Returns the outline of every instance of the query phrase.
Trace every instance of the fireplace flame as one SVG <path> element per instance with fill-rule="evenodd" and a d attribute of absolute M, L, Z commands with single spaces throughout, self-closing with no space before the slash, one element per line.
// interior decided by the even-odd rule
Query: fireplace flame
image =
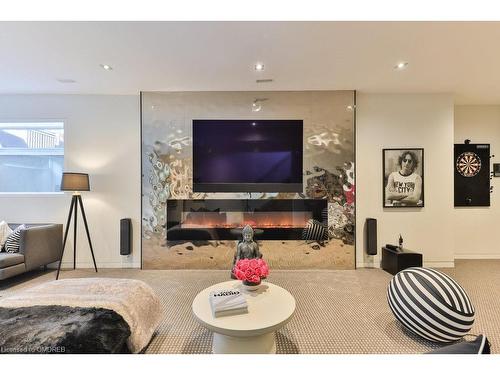
<path fill-rule="evenodd" d="M 311 212 L 262 212 L 230 214 L 215 212 L 190 212 L 184 218 L 180 227 L 187 228 L 234 228 L 243 227 L 249 225 L 254 228 L 303 228 L 312 217 Z"/>

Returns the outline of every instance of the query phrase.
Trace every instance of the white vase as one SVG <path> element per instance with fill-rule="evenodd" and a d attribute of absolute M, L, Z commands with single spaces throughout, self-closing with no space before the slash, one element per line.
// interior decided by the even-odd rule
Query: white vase
<path fill-rule="evenodd" d="M 254 291 L 259 289 L 261 284 L 261 282 L 257 283 L 253 283 L 245 281 L 242 281 L 242 288 L 245 290 L 250 291 Z"/>

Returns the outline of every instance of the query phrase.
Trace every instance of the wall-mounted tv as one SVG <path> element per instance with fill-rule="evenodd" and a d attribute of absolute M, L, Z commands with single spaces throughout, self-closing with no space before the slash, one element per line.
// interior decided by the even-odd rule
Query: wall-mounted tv
<path fill-rule="evenodd" d="M 303 192 L 303 120 L 193 120 L 193 192 Z"/>

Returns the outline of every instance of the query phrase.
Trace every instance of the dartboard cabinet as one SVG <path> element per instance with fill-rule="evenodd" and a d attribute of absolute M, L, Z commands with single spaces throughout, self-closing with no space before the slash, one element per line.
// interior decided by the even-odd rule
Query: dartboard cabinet
<path fill-rule="evenodd" d="M 490 206 L 490 144 L 472 144 L 454 144 L 454 206 L 458 207 L 463 206 Z"/>

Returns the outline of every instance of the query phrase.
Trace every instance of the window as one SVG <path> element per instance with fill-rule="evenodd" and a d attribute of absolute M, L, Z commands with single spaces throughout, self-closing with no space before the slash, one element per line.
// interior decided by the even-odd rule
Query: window
<path fill-rule="evenodd" d="M 64 122 L 0 122 L 0 192 L 59 192 L 64 162 Z"/>

